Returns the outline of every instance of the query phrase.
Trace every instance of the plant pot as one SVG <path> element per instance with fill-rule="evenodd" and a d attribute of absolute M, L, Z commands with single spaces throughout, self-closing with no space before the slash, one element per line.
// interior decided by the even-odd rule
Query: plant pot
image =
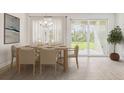
<path fill-rule="evenodd" d="M 119 61 L 120 57 L 118 53 L 111 53 L 110 56 L 111 60 L 118 61 Z"/>

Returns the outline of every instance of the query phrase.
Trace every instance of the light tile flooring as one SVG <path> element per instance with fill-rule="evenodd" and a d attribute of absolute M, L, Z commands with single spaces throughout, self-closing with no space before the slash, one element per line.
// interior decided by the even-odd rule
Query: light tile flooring
<path fill-rule="evenodd" d="M 22 72 L 20 74 L 15 71 L 15 68 L 11 69 L 13 70 L 8 69 L 8 70 L 1 74 L 0 75 L 0 79 L 3 80 L 120 80 L 124 79 L 124 61 L 117 62 L 113 61 L 106 57 L 79 57 L 79 69 L 76 68 L 76 64 L 74 59 L 71 59 L 69 63 L 69 68 L 67 72 L 63 72 L 63 67 L 58 64 L 57 67 L 57 71 L 55 76 L 54 70 L 54 66 L 43 66 L 43 72 L 40 76 L 39 72 L 39 68 L 37 67 L 36 71 L 36 75 L 34 77 L 32 74 L 32 66 L 26 66 L 26 68 L 21 70 Z"/>

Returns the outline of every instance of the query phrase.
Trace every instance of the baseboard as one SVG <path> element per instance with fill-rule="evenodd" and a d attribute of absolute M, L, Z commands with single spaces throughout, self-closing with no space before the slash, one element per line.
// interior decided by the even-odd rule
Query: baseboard
<path fill-rule="evenodd" d="M 107 56 L 96 56 L 98 55 L 94 56 L 96 55 L 92 56 L 94 55 L 91 56 L 85 55 L 80 55 L 77 57 L 109 57 Z"/>

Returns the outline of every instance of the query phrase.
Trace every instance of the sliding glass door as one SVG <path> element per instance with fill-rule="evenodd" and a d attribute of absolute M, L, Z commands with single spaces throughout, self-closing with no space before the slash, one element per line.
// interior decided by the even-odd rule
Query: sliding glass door
<path fill-rule="evenodd" d="M 77 19 L 79 20 L 75 19 L 72 19 L 71 22 L 71 39 L 72 37 L 71 41 L 72 39 L 71 43 L 71 47 L 74 47 L 75 45 L 79 45 L 79 50 L 80 48 L 79 55 L 92 56 L 105 56 L 107 52 L 107 43 L 106 39 L 107 35 L 107 22 L 108 24 L 107 20 L 85 20 L 79 19 L 81 20 Z"/>

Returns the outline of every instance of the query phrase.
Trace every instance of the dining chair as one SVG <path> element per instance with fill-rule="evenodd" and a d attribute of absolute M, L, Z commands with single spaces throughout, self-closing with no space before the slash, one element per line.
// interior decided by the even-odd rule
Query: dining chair
<path fill-rule="evenodd" d="M 40 51 L 40 74 L 42 70 L 42 65 L 44 64 L 49 65 L 47 64 L 51 64 L 55 66 L 55 75 L 56 73 L 56 65 L 57 57 L 57 53 L 55 48 L 41 48 Z"/>
<path fill-rule="evenodd" d="M 32 64 L 33 66 L 33 75 L 35 75 L 35 65 L 37 58 L 35 51 L 35 49 L 27 47 L 23 47 L 25 48 L 20 48 L 19 53 L 19 70 L 18 70 L 20 74 L 20 72 L 21 64 Z"/>
<path fill-rule="evenodd" d="M 77 45 L 73 48 L 68 48 L 68 58 L 75 58 L 76 60 L 77 68 L 79 68 L 78 59 L 79 46 Z"/>
<path fill-rule="evenodd" d="M 13 67 L 14 59 L 15 57 L 16 59 L 16 47 L 17 46 L 13 45 L 11 47 L 11 69 Z"/>

